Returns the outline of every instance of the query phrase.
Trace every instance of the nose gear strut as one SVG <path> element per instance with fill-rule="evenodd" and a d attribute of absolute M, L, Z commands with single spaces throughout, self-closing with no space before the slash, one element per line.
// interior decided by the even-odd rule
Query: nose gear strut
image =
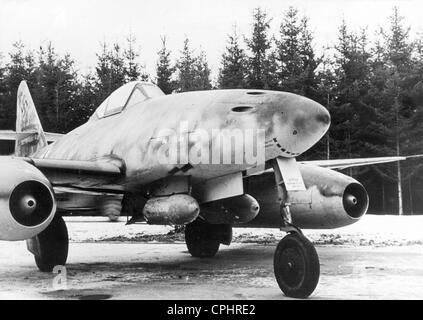
<path fill-rule="evenodd" d="M 279 243 L 276 249 L 274 257 L 274 271 L 277 282 L 280 288 L 286 296 L 298 298 L 306 298 L 312 293 L 318 284 L 320 272 L 320 265 L 317 253 L 313 245 L 303 234 L 300 228 L 294 225 L 291 213 L 290 206 L 292 205 L 289 201 L 289 192 L 284 181 L 283 167 L 281 164 L 284 159 L 277 158 L 272 161 L 272 165 L 274 170 L 276 186 L 277 186 L 280 204 L 281 225 L 280 230 L 288 233 Z"/>

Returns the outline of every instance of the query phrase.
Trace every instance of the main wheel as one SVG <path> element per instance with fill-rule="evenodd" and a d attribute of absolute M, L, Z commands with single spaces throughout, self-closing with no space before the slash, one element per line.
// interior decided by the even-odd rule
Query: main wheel
<path fill-rule="evenodd" d="M 220 245 L 220 241 L 216 235 L 214 226 L 208 223 L 201 219 L 198 219 L 193 222 L 185 226 L 185 239 L 187 247 L 189 252 L 193 257 L 197 257 L 202 258 L 211 257 L 215 256 L 219 249 Z"/>
<path fill-rule="evenodd" d="M 284 237 L 279 243 L 276 249 L 274 257 L 274 271 L 277 282 L 280 288 L 286 296 L 297 298 L 307 298 L 314 290 L 318 284 L 320 272 L 320 265 L 317 253 L 312 243 L 307 238 L 300 234 L 296 233 L 292 233 Z"/>
<path fill-rule="evenodd" d="M 36 264 L 40 271 L 45 272 L 52 272 L 53 268 L 58 265 L 65 265 L 68 254 L 68 233 L 66 225 L 62 217 L 60 216 L 55 216 L 49 226 L 37 236 L 31 240 L 37 242 L 38 252 L 34 255 Z"/>

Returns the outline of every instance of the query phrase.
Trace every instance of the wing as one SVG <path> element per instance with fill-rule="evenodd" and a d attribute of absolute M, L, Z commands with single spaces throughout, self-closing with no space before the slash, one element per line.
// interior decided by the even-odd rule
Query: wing
<path fill-rule="evenodd" d="M 304 161 L 298 163 L 304 164 L 313 165 L 330 169 L 336 169 L 340 170 L 352 167 L 356 167 L 361 166 L 377 164 L 393 162 L 406 160 L 409 157 L 401 156 L 395 157 L 379 157 L 369 158 L 347 159 L 320 160 Z"/>
<path fill-rule="evenodd" d="M 21 132 L 17 132 L 10 130 L 0 130 L 0 140 L 5 140 L 14 141 L 18 139 L 16 138 L 24 139 L 28 137 L 38 134 L 39 133 L 35 131 Z M 64 134 L 52 133 L 46 132 L 45 134 L 47 142 L 54 142 L 61 138 Z"/>
<path fill-rule="evenodd" d="M 308 165 L 312 165 L 330 169 L 342 170 L 347 168 L 354 167 L 370 165 L 393 162 L 402 161 L 410 158 L 423 157 L 423 155 L 413 155 L 411 156 L 404 156 L 382 157 L 367 158 L 347 159 L 319 160 L 305 161 L 299 161 L 298 164 Z M 251 171 L 251 175 L 247 172 L 246 176 L 260 175 L 267 172 L 273 172 L 273 168 L 268 169 L 264 170 Z"/>
<path fill-rule="evenodd" d="M 26 157 L 10 157 L 18 160 L 22 160 L 31 164 L 42 172 L 49 180 L 55 188 L 60 187 L 64 187 L 103 192 L 122 192 L 124 187 L 125 169 L 124 163 L 119 158 L 104 158 L 93 161 L 61 160 L 49 159 L 41 159 Z M 422 157 L 423 155 L 417 155 L 406 157 L 383 157 L 350 159 L 320 160 L 310 161 L 303 161 L 298 163 L 305 165 L 313 165 L 331 169 L 343 169 L 353 167 L 400 161 L 406 160 L 407 158 Z M 248 174 L 246 176 L 263 174 L 265 172 L 270 172 L 274 169 L 259 171 Z"/>
<path fill-rule="evenodd" d="M 17 160 L 22 160 L 31 164 L 43 173 L 55 188 L 60 187 L 66 187 L 91 190 L 118 191 L 123 190 L 120 181 L 124 178 L 124 166 L 121 160 L 113 158 L 109 158 L 99 159 L 95 161 L 58 160 L 48 159 L 39 159 L 27 157 L 11 157 Z"/>

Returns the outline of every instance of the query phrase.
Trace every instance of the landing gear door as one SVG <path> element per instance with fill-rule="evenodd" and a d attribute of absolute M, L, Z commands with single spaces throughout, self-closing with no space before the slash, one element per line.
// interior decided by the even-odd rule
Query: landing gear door
<path fill-rule="evenodd" d="M 295 158 L 286 158 L 278 157 L 275 160 L 274 171 L 276 180 L 281 188 L 282 184 L 283 184 L 286 193 L 285 198 L 287 203 L 294 204 L 307 204 L 311 203 L 311 193 L 307 192 L 301 173 Z"/>
<path fill-rule="evenodd" d="M 288 192 L 288 199 L 287 201 L 292 205 L 297 205 L 302 204 L 311 205 L 312 201 L 312 193 L 307 190 L 303 190 L 305 191 L 292 191 Z"/>
<path fill-rule="evenodd" d="M 304 191 L 306 190 L 303 179 L 295 158 L 287 158 L 278 157 L 276 160 L 278 170 L 275 170 L 275 174 L 280 174 L 285 185 L 285 187 L 288 192 L 293 191 Z"/>

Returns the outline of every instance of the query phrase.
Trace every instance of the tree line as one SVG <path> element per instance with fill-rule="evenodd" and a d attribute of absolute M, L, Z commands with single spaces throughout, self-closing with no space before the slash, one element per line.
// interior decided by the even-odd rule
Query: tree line
<path fill-rule="evenodd" d="M 289 7 L 279 18 L 279 30 L 271 35 L 270 25 L 273 18 L 263 9 L 257 8 L 252 11 L 250 34 L 239 34 L 235 26 L 228 36 L 217 77 L 213 82 L 205 50 L 194 49 L 186 38 L 175 62 L 171 57 L 173 53 L 167 47 L 166 37 L 161 37 L 162 45 L 157 54 L 156 74 L 148 74 L 140 60 L 141 53 L 133 34 L 129 35 L 124 44 L 103 42 L 100 46 L 95 67 L 88 73 L 79 73 L 70 54 L 59 55 L 51 42 L 35 51 L 30 50 L 20 41 L 13 44 L 12 52 L 0 56 L 0 129 L 14 129 L 16 113 L 16 90 L 22 78 L 27 80 L 45 130 L 62 133 L 69 131 L 85 122 L 104 99 L 113 91 L 128 81 L 138 80 L 155 82 L 166 94 L 196 90 L 248 88 L 288 91 L 308 97 L 319 102 L 328 108 L 332 117 L 332 125 L 327 135 L 314 147 L 303 155 L 301 159 L 329 159 L 404 155 L 421 153 L 423 149 L 423 80 L 423 38 L 419 35 L 413 36 L 396 6 L 392 11 L 387 28 L 381 28 L 371 40 L 367 29 L 351 30 L 345 21 L 340 24 L 336 44 L 317 50 L 307 16 L 302 16 L 295 7 Z M 400 163 L 351 169 L 346 172 L 363 182 L 371 196 L 371 211 L 418 213 L 423 203 L 419 195 L 423 191 L 422 162 L 417 159 Z"/>

